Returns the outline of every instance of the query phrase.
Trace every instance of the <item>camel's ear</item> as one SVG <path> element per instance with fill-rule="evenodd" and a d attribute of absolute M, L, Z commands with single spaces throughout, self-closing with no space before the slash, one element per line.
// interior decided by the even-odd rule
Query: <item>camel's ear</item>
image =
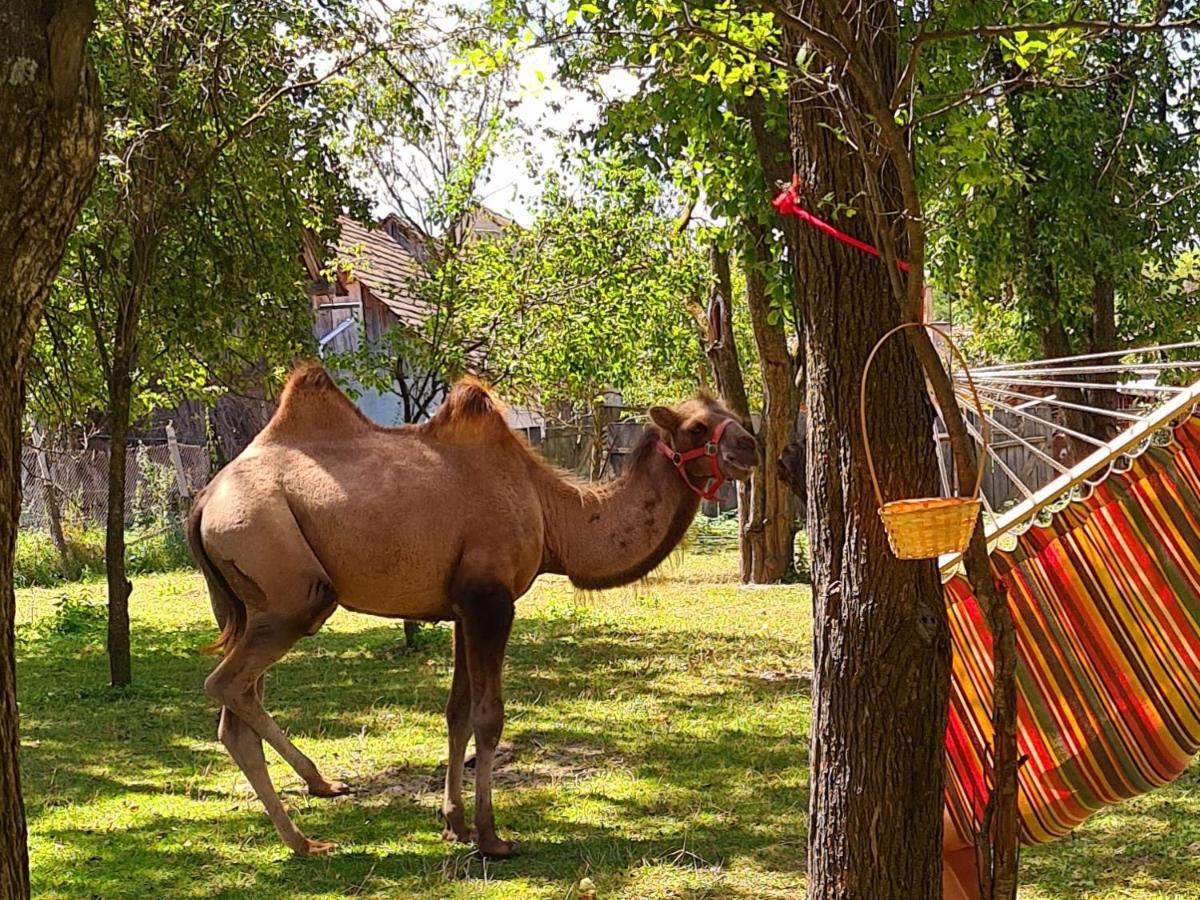
<path fill-rule="evenodd" d="M 679 415 L 671 408 L 662 406 L 653 406 L 648 412 L 650 419 L 657 425 L 669 434 L 674 434 L 681 424 L 682 421 Z"/>

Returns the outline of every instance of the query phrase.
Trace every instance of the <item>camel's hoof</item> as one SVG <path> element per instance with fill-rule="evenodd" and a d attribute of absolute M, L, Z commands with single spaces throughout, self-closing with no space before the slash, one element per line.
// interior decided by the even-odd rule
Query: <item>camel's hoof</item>
<path fill-rule="evenodd" d="M 490 859 L 507 859 L 519 854 L 520 845 L 518 841 L 503 841 L 497 837 L 477 843 L 477 851 L 484 857 Z"/>
<path fill-rule="evenodd" d="M 308 785 L 308 791 L 311 796 L 322 798 L 331 798 L 345 795 L 351 793 L 351 788 L 346 783 L 339 781 L 326 781 L 319 784 L 312 784 Z"/>
<path fill-rule="evenodd" d="M 474 828 L 464 828 L 459 829 L 449 826 L 443 829 L 442 836 L 443 840 L 449 842 L 456 842 L 466 844 L 474 844 L 477 836 Z"/>
<path fill-rule="evenodd" d="M 337 847 L 336 843 L 325 841 L 318 841 L 306 838 L 303 843 L 294 848 L 295 855 L 304 856 L 315 856 L 326 855 L 334 851 Z"/>

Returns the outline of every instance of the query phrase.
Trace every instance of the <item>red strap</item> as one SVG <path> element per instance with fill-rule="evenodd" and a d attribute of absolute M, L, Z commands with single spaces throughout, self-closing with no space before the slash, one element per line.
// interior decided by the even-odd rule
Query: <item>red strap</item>
<path fill-rule="evenodd" d="M 797 186 L 793 184 L 780 193 L 771 203 L 780 214 L 795 216 L 810 225 L 841 242 L 876 257 L 881 257 L 878 249 L 842 231 L 821 219 L 799 205 L 797 193 Z M 897 265 L 900 270 L 906 273 L 910 270 L 907 262 L 898 260 Z"/>
<path fill-rule="evenodd" d="M 720 441 L 725 430 L 732 419 L 726 418 L 719 423 L 714 430 L 710 440 L 700 447 L 680 453 L 660 438 L 655 446 L 673 465 L 689 489 L 705 500 L 713 500 L 726 480 L 718 461 Z M 708 457 L 712 474 L 706 481 L 706 487 L 702 489 L 693 484 L 684 467 L 687 462 L 702 457 Z"/>

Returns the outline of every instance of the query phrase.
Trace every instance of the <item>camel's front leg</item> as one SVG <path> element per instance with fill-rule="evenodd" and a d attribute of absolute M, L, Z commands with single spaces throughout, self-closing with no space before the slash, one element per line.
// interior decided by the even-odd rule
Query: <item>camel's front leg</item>
<path fill-rule="evenodd" d="M 476 745 L 475 802 L 476 844 L 481 854 L 503 859 L 516 853 L 518 844 L 500 839 L 496 832 L 492 803 L 492 778 L 495 753 L 503 727 L 504 713 L 501 681 L 504 655 L 514 616 L 513 597 L 506 588 L 494 587 L 465 592 L 456 598 L 465 641 L 465 650 L 471 689 L 471 715 Z"/>
<path fill-rule="evenodd" d="M 471 730 L 471 692 L 465 649 L 465 637 L 461 622 L 454 625 L 454 666 L 450 692 L 445 712 L 448 732 L 449 755 L 446 773 L 442 813 L 444 824 L 443 836 L 445 840 L 469 843 L 474 840 L 474 832 L 466 825 L 462 794 L 463 771 L 467 745 Z"/>

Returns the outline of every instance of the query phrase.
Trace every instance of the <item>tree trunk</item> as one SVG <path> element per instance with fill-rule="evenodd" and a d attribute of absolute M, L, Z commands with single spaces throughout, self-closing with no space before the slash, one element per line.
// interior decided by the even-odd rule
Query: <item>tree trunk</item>
<path fill-rule="evenodd" d="M 1113 352 L 1118 349 L 1115 303 L 1115 285 L 1110 275 L 1098 271 L 1094 275 L 1091 295 L 1092 317 L 1088 346 L 1088 354 Z M 1089 433 L 1106 440 L 1113 438 L 1121 426 L 1118 419 L 1098 413 L 1089 415 L 1090 421 Z M 1099 409 L 1112 410 L 1116 408 L 1117 394 L 1115 390 L 1101 388 L 1087 391 L 1091 405 Z M 1089 379 L 1099 383 L 1117 384 L 1117 373 L 1097 373 Z M 1117 357 L 1110 356 L 1092 362 L 1104 364 L 1114 364 L 1118 362 Z"/>
<path fill-rule="evenodd" d="M 599 402 L 593 402 L 589 419 L 590 424 L 589 445 L 589 480 L 598 481 L 602 478 L 605 459 L 605 449 L 604 445 L 605 427 L 603 419 L 603 404 Z"/>
<path fill-rule="evenodd" d="M 1072 346 L 1070 339 L 1058 313 L 1058 305 L 1055 301 L 1050 307 L 1050 318 L 1043 327 L 1041 333 L 1041 348 L 1044 358 L 1057 359 L 1074 355 L 1076 351 Z M 1072 407 L 1058 407 L 1062 424 L 1072 431 L 1102 439 L 1107 439 L 1106 424 L 1108 417 L 1091 413 Z M 1072 465 L 1089 455 L 1097 448 L 1086 440 L 1068 435 L 1069 458 L 1063 461 Z M 1083 388 L 1071 387 L 1059 387 L 1054 392 L 1059 400 L 1079 406 L 1089 404 Z M 1075 376 L 1064 374 L 1061 380 L 1076 381 Z M 1091 380 L 1089 376 L 1084 376 L 1084 380 Z"/>
<path fill-rule="evenodd" d="M 944 752 L 949 676 L 949 633 L 936 563 L 899 561 L 891 553 L 878 515 L 859 432 L 859 383 L 868 352 L 882 333 L 901 319 L 884 264 L 792 220 L 786 222 L 795 256 L 797 304 L 804 314 L 808 412 L 808 530 L 813 563 L 814 655 L 808 878 L 808 897 L 913 900 L 940 897 Z M 907 342 L 897 337 L 880 352 L 867 392 L 872 442 L 884 498 L 935 496 L 939 487 L 932 441 L 933 417 L 918 364 Z M 827 101 L 813 100 L 802 81 L 795 81 L 790 103 L 792 136 L 804 198 L 811 206 L 827 195 L 861 214 L 838 225 L 869 243 L 866 168 L 849 144 L 838 139 L 842 123 Z M 872 52 L 884 96 L 890 95 L 896 75 L 896 19 L 893 5 L 871 4 L 848 13 L 850 28 Z M 826 4 L 802 0 L 791 7 L 806 21 L 830 31 Z M 895 172 L 889 167 L 877 174 L 888 209 L 902 209 Z M 796 46 L 785 49 L 785 58 L 795 58 Z"/>
<path fill-rule="evenodd" d="M 793 437 L 799 404 L 799 393 L 781 317 L 772 322 L 769 293 L 765 272 L 773 260 L 765 229 L 755 220 L 745 224 L 748 238 L 745 254 L 747 297 L 758 354 L 763 386 L 763 406 L 759 431 L 760 461 L 752 479 L 752 519 L 746 528 L 753 550 L 750 581 L 759 585 L 779 582 L 794 570 L 794 551 L 796 499 L 780 476 L 780 458 Z"/>
<path fill-rule="evenodd" d="M 48 433 L 35 428 L 33 433 L 35 450 L 38 458 L 39 476 L 43 484 L 44 501 L 47 515 L 48 529 L 60 560 L 60 566 L 64 577 L 68 579 L 74 577 L 74 561 L 63 528 L 58 488 L 53 479 L 53 475 L 45 449 Z"/>
<path fill-rule="evenodd" d="M 121 687 L 131 684 L 131 667 L 129 599 L 133 586 L 126 576 L 125 531 L 127 473 L 126 463 L 134 384 L 133 375 L 137 361 L 141 308 L 155 269 L 159 244 L 159 231 L 156 221 L 156 199 L 149 190 L 146 195 L 136 197 L 129 213 L 132 238 L 126 263 L 125 282 L 113 300 L 116 308 L 113 333 L 109 335 L 98 328 L 94 335 L 99 349 L 112 340 L 107 355 L 108 423 L 110 450 L 105 552 L 108 594 L 108 619 L 107 643 L 112 687 Z M 146 157 L 135 161 L 135 169 L 153 172 L 156 165 L 155 156 L 146 148 Z M 155 184 L 154 175 L 147 175 L 141 183 Z"/>
<path fill-rule="evenodd" d="M 0 273 L 9 294 L 0 306 L 0 441 L 0 460 L 6 461 L 0 474 L 0 824 L 0 898 L 22 898 L 30 896 L 25 822 L 18 766 L 18 713 L 15 684 L 13 563 L 21 503 L 20 454 L 26 365 L 33 337 L 67 242 L 94 177 L 99 150 L 98 94 L 94 76 L 86 60 L 86 39 L 93 23 L 90 3 L 40 0 L 6 0 L 0 24 L 0 130 L 5 136 L 5 149 L 0 155 Z"/>
<path fill-rule="evenodd" d="M 714 279 L 713 292 L 709 303 L 706 353 L 709 359 L 720 397 L 729 410 L 741 419 L 744 426 L 751 426 L 749 404 L 744 384 L 733 326 L 732 304 L 733 300 L 732 282 L 728 252 L 713 244 L 711 258 Z"/>
<path fill-rule="evenodd" d="M 0 459 L 8 461 L 0 479 L 0 628 L 0 822 L 4 823 L 0 831 L 0 897 L 24 898 L 29 896 L 28 865 L 24 812 L 19 775 L 18 754 L 19 746 L 14 647 L 15 598 L 13 592 L 13 576 L 15 545 L 21 506 L 21 481 L 20 464 L 21 430 L 24 402 L 24 359 L 15 371 L 7 352 L 2 355 L 3 362 L 0 377 L 5 385 L 17 386 L 16 390 L 0 390 Z M 6 340 L 12 335 L 13 319 L 6 310 L 4 335 Z"/>
<path fill-rule="evenodd" d="M 127 444 L 132 398 L 132 354 L 129 349 L 118 345 L 112 357 L 112 370 L 110 374 L 108 422 L 110 448 L 105 549 L 108 595 L 107 647 L 110 667 L 110 681 L 114 688 L 131 684 L 131 664 L 129 602 L 132 586 L 126 575 L 125 538 Z"/>
<path fill-rule="evenodd" d="M 406 649 L 411 649 L 415 648 L 420 629 L 420 621 L 404 620 L 403 625 L 404 640 Z"/>
<path fill-rule="evenodd" d="M 706 351 L 721 401 L 741 422 L 746 429 L 753 433 L 753 425 L 734 334 L 732 308 L 732 282 L 728 252 L 714 243 L 711 250 L 711 261 L 714 281 L 709 303 L 706 332 Z M 743 583 L 752 582 L 756 535 L 748 529 L 752 520 L 753 492 L 751 482 L 740 482 L 737 487 L 740 578 Z"/>

